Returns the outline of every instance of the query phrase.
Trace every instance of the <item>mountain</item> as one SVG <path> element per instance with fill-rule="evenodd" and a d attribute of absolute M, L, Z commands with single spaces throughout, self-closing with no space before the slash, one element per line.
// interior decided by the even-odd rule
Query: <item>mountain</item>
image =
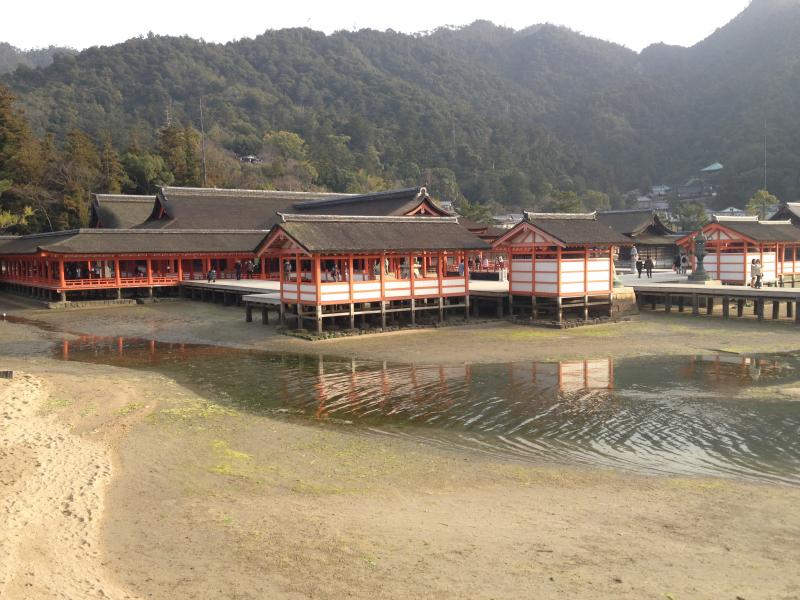
<path fill-rule="evenodd" d="M 652 45 L 640 53 L 557 26 L 539 25 L 516 31 L 481 21 L 460 29 L 442 28 L 426 34 L 411 35 L 365 30 L 328 35 L 308 29 L 284 29 L 226 44 L 212 44 L 184 37 L 146 36 L 108 47 L 94 47 L 75 55 L 55 54 L 52 65 L 36 69 L 23 68 L 0 79 L 16 93 L 35 132 L 52 133 L 61 141 L 75 127 L 97 141 L 108 131 L 118 150 L 135 143 L 153 148 L 159 129 L 169 122 L 199 128 L 199 105 L 202 97 L 209 142 L 235 154 L 262 154 L 267 132 L 293 131 L 306 143 L 316 185 L 342 192 L 371 177 L 387 185 L 430 182 L 440 196 L 463 195 L 474 202 L 531 207 L 560 193 L 586 198 L 590 190 L 600 190 L 619 203 L 619 192 L 653 183 L 680 184 L 714 161 L 724 163 L 719 205 L 741 205 L 763 182 L 763 148 L 765 131 L 768 139 L 768 188 L 781 199 L 796 200 L 800 192 L 800 0 L 754 0 L 740 15 L 692 48 Z"/>
<path fill-rule="evenodd" d="M 5 42 L 0 42 L 0 74 L 5 74 L 13 71 L 20 65 L 30 68 L 46 67 L 53 62 L 53 57 L 56 53 L 67 54 L 77 54 L 76 50 L 68 48 L 52 46 L 46 48 L 26 50 L 21 50 Z"/>

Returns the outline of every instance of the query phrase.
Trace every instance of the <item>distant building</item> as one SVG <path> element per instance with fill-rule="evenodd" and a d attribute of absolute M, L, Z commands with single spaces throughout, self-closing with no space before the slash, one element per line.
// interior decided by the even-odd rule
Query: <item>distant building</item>
<path fill-rule="evenodd" d="M 746 216 L 745 210 L 731 206 L 725 209 L 717 211 L 712 212 L 711 216 L 714 217 L 720 216 L 723 217 L 735 217 Z"/>
<path fill-rule="evenodd" d="M 658 197 L 664 197 L 668 195 L 672 190 L 671 186 L 665 185 L 655 185 L 651 187 L 651 192 L 650 196 L 655 198 Z"/>
<path fill-rule="evenodd" d="M 510 213 L 503 215 L 496 215 L 492 217 L 496 227 L 503 229 L 510 229 L 512 228 L 523 220 L 523 213 Z"/>
<path fill-rule="evenodd" d="M 616 210 L 597 213 L 597 220 L 613 230 L 631 240 L 632 244 L 636 245 L 638 252 L 641 257 L 649 256 L 654 261 L 656 268 L 670 268 L 677 252 L 676 241 L 680 236 L 666 225 L 654 210 Z M 624 264 L 629 264 L 631 247 L 620 247 L 619 260 Z"/>
<path fill-rule="evenodd" d="M 785 202 L 777 210 L 769 219 L 771 221 L 777 221 L 790 220 L 793 225 L 800 226 L 800 202 Z"/>

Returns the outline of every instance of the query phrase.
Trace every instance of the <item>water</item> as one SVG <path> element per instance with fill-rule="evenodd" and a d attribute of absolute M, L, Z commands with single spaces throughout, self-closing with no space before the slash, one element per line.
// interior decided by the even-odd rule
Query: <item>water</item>
<path fill-rule="evenodd" d="M 254 412 L 283 415 L 357 428 L 368 435 L 402 436 L 457 449 L 464 448 L 500 457 L 606 467 L 649 473 L 723 476 L 800 485 L 800 404 L 775 393 L 775 386 L 800 386 L 800 356 L 751 356 L 727 355 L 588 360 L 553 363 L 479 364 L 455 366 L 421 366 L 236 350 L 211 346 L 160 343 L 135 339 L 85 337 L 59 346 L 56 354 L 64 359 L 109 364 L 162 372 L 206 396 Z"/>

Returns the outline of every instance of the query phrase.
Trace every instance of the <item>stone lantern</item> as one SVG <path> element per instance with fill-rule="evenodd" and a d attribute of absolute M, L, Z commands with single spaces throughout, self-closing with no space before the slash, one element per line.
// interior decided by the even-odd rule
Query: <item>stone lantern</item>
<path fill-rule="evenodd" d="M 703 264 L 704 259 L 707 254 L 706 249 L 707 237 L 701 232 L 694 238 L 695 248 L 695 265 L 693 269 L 692 274 L 688 277 L 689 281 L 702 282 L 708 281 L 711 279 L 709 275 L 706 271 Z"/>

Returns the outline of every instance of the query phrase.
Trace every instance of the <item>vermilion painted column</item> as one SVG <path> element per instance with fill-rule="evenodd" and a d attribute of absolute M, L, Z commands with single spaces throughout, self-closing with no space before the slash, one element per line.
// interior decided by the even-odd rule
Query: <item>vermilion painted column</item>
<path fill-rule="evenodd" d="M 60 286 L 62 289 L 66 286 L 65 277 L 64 265 L 64 261 L 65 260 L 61 259 L 58 261 L 59 267 L 59 280 Z"/>
<path fill-rule="evenodd" d="M 152 262 L 151 258 L 148 257 L 146 260 L 147 277 L 147 281 L 148 285 L 152 285 L 153 281 L 152 266 Z"/>
<path fill-rule="evenodd" d="M 114 262 L 115 284 L 117 287 L 121 287 L 121 279 L 120 262 L 118 257 L 114 257 Z"/>

